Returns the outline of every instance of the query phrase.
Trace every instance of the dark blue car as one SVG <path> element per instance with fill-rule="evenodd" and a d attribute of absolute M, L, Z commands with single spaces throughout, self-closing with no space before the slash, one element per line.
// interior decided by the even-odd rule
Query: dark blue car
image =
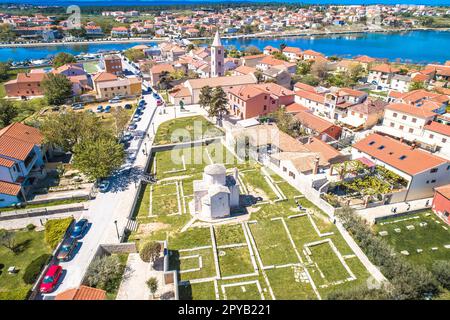
<path fill-rule="evenodd" d="M 75 225 L 71 235 L 71 238 L 78 239 L 82 238 L 88 226 L 88 220 L 86 219 L 80 219 Z"/>

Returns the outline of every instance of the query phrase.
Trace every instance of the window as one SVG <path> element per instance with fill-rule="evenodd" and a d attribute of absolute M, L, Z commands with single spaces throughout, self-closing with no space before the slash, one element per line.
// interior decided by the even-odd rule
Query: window
<path fill-rule="evenodd" d="M 429 136 L 430 139 L 433 139 L 434 137 L 433 133 L 432 135 L 431 133 Z"/>
<path fill-rule="evenodd" d="M 393 117 L 397 117 L 398 114 L 397 113 L 393 113 Z"/>
<path fill-rule="evenodd" d="M 431 179 L 431 183 L 435 183 L 436 181 L 434 178 L 432 181 Z"/>
<path fill-rule="evenodd" d="M 283 167 L 283 172 L 286 172 L 287 170 L 287 168 L 285 167 Z"/>
<path fill-rule="evenodd" d="M 413 133 L 414 131 L 411 127 L 409 130 L 409 133 Z"/>
<path fill-rule="evenodd" d="M 378 150 L 382 150 L 386 147 L 383 145 L 382 145 L 378 147 Z"/>
<path fill-rule="evenodd" d="M 445 143 L 447 142 L 447 139 L 446 138 L 442 138 L 442 142 Z"/>
<path fill-rule="evenodd" d="M 403 130 L 404 128 L 403 124 L 402 126 L 401 124 L 399 127 L 400 130 Z"/>
<path fill-rule="evenodd" d="M 398 158 L 401 160 L 403 160 L 407 158 L 407 156 L 405 155 L 403 155 Z"/>
<path fill-rule="evenodd" d="M 412 118 L 412 122 L 415 123 L 417 122 L 417 118 Z"/>
<path fill-rule="evenodd" d="M 430 173 L 434 173 L 438 172 L 438 168 L 434 168 L 430 170 Z"/>
<path fill-rule="evenodd" d="M 394 127 L 395 125 L 392 121 L 390 124 L 390 127 Z"/>
<path fill-rule="evenodd" d="M 376 143 L 374 142 L 376 141 L 371 141 L 369 144 L 370 146 Z"/>
<path fill-rule="evenodd" d="M 405 116 L 404 114 L 402 117 L 402 120 L 406 120 L 407 118 L 406 114 Z"/>

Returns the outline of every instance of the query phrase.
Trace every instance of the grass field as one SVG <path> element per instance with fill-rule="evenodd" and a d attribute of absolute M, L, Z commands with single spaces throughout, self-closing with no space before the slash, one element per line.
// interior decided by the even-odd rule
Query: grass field
<path fill-rule="evenodd" d="M 190 141 L 199 140 L 207 137 L 211 137 L 223 135 L 223 133 L 220 129 L 216 127 L 202 116 L 196 116 L 192 117 L 187 117 L 171 120 L 161 124 L 158 129 L 154 142 L 157 145 L 173 143 L 185 141 Z"/>
<path fill-rule="evenodd" d="M 387 231 L 388 235 L 383 237 L 395 250 L 399 255 L 401 251 L 407 250 L 409 255 L 404 257 L 414 263 L 423 265 L 430 268 L 435 260 L 450 260 L 450 249 L 443 247 L 450 244 L 450 230 L 446 230 L 442 227 L 449 229 L 431 210 L 425 210 L 418 213 L 414 213 L 406 216 L 392 218 L 380 221 L 374 227 L 375 232 Z M 408 230 L 406 226 L 414 226 L 414 230 Z M 417 248 L 423 250 L 422 252 L 417 252 Z M 421 226 L 420 223 L 426 223 L 426 226 Z M 396 229 L 400 229 L 400 232 L 396 232 Z M 432 248 L 437 248 L 437 250 L 432 250 Z"/>
<path fill-rule="evenodd" d="M 31 286 L 31 285 L 25 283 L 22 278 L 26 268 L 30 263 L 32 261 L 45 254 L 50 254 L 51 250 L 44 240 L 44 232 L 19 230 L 14 232 L 15 236 L 15 242 L 17 249 L 15 253 L 1 245 L 0 247 L 0 300 L 7 299 L 13 299 L 24 300 Z M 14 266 L 20 271 L 15 274 L 9 274 L 7 270 L 10 266 Z"/>
<path fill-rule="evenodd" d="M 369 274 L 328 217 L 282 178 L 267 170 L 274 182 L 286 196 L 287 200 L 274 202 L 278 197 L 265 177 L 260 164 L 248 161 L 239 164 L 231 152 L 218 142 L 207 146 L 198 146 L 175 151 L 184 155 L 184 163 L 172 163 L 173 151 L 162 151 L 154 154 L 150 172 L 155 172 L 159 183 L 153 184 L 152 206 L 157 206 L 158 216 L 149 217 L 150 197 L 149 187 L 143 188 L 136 212 L 140 230 L 131 234 L 130 239 L 137 242 L 148 240 L 167 240 L 170 253 L 170 268 L 179 271 L 180 287 L 180 298 L 185 299 L 215 299 L 217 295 L 221 299 L 261 299 L 261 291 L 266 299 L 272 299 L 272 291 L 275 299 L 309 299 L 326 298 L 331 291 L 350 289 L 366 282 Z M 192 216 L 188 213 L 172 215 L 178 204 L 177 196 L 181 199 L 181 206 L 193 199 L 193 181 L 201 178 L 205 166 L 211 163 L 221 163 L 221 153 L 232 162 L 225 165 L 231 174 L 231 168 L 237 166 L 250 195 L 266 197 L 267 202 L 247 208 L 250 215 L 242 221 L 213 225 L 213 238 L 209 225 L 186 227 Z M 177 128 L 189 126 L 189 119 L 177 119 L 158 132 L 157 138 L 162 143 Z M 311 255 L 307 251 L 305 245 L 313 242 L 330 239 L 338 252 L 337 254 L 328 243 L 310 247 Z M 309 216 L 287 218 L 299 213 L 294 198 L 308 211 Z M 351 278 L 339 257 L 343 259 L 355 278 Z M 175 181 L 183 192 L 176 192 Z M 253 260 L 258 268 L 256 274 Z M 186 231 L 179 232 L 184 226 Z"/>

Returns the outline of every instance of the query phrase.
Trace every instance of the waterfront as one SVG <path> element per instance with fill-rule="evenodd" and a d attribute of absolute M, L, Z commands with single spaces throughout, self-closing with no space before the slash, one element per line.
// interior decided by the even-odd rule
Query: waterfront
<path fill-rule="evenodd" d="M 296 46 L 304 50 L 309 49 L 321 52 L 327 55 L 337 55 L 343 57 L 349 57 L 359 55 L 367 55 L 379 58 L 385 58 L 395 62 L 399 58 L 402 62 L 423 63 L 421 64 L 436 62 L 442 63 L 450 59 L 450 51 L 442 49 L 450 47 L 450 31 L 429 30 L 427 31 L 416 31 L 385 33 L 364 33 L 340 35 L 311 36 L 276 38 L 241 38 L 223 39 L 223 44 L 227 46 L 233 45 L 239 48 L 252 45 L 256 46 L 262 50 L 267 45 L 278 47 L 283 43 L 289 46 Z M 21 61 L 47 58 L 60 52 L 67 52 L 75 55 L 83 53 L 96 53 L 100 51 L 124 50 L 144 42 L 139 41 L 132 41 L 123 43 L 119 42 L 52 45 L 25 47 L 12 47 L 0 48 L 0 61 L 6 61 L 10 59 L 14 61 Z M 145 42 L 148 46 L 155 43 Z"/>

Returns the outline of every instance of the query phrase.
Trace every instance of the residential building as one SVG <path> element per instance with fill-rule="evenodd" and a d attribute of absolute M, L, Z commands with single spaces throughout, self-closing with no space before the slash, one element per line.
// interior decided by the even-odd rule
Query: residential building
<path fill-rule="evenodd" d="M 400 92 L 404 93 L 409 92 L 410 87 L 412 80 L 410 76 L 406 75 L 405 75 L 396 74 L 392 76 L 390 84 L 390 89 Z"/>
<path fill-rule="evenodd" d="M 94 81 L 97 98 L 102 99 L 109 99 L 113 98 L 117 96 L 137 96 L 141 94 L 141 88 L 142 84 L 140 79 L 136 78 L 116 78 L 118 79 L 107 81 Z"/>
<path fill-rule="evenodd" d="M 174 72 L 175 68 L 170 64 L 166 63 L 159 63 L 161 64 L 156 64 L 150 68 L 150 83 L 153 87 L 154 86 L 158 85 L 161 74 L 165 72 L 170 73 Z"/>
<path fill-rule="evenodd" d="M 41 71 L 37 71 L 39 72 L 18 73 L 16 79 L 8 81 L 4 84 L 5 89 L 7 97 L 18 97 L 23 98 L 27 97 L 42 96 L 43 94 L 43 88 L 40 86 L 45 77 L 45 72 Z"/>
<path fill-rule="evenodd" d="M 328 141 L 330 137 L 334 140 L 338 140 L 340 137 L 342 132 L 342 128 L 326 120 L 315 115 L 309 110 L 305 111 L 300 111 L 296 113 L 294 117 L 301 123 L 303 129 L 308 133 L 318 137 L 319 140 Z"/>
<path fill-rule="evenodd" d="M 369 70 L 369 72 L 367 81 L 372 84 L 376 85 L 380 89 L 387 89 L 390 87 L 393 76 L 400 71 L 399 69 L 387 64 L 378 64 L 373 66 Z"/>
<path fill-rule="evenodd" d="M 47 154 L 47 150 L 43 145 L 43 137 L 38 129 L 19 123 L 14 123 L 0 130 L 0 207 L 7 207 L 17 203 L 26 201 L 26 195 L 30 188 L 36 180 L 46 176 L 44 165 Z"/>
<path fill-rule="evenodd" d="M 450 184 L 446 184 L 448 185 L 441 186 L 437 188 L 435 188 L 435 192 L 432 204 L 432 210 L 442 219 L 448 224 L 450 224 Z"/>
<path fill-rule="evenodd" d="M 388 103 L 378 99 L 374 100 L 368 98 L 363 102 L 349 107 L 346 117 L 340 119 L 340 121 L 349 126 L 355 129 L 359 128 L 363 129 L 367 129 L 372 127 L 376 125 L 383 117 L 385 107 Z"/>
<path fill-rule="evenodd" d="M 121 58 L 117 55 L 102 55 L 101 64 L 106 72 L 111 73 L 117 75 L 121 74 L 123 70 L 122 69 L 122 63 Z"/>
<path fill-rule="evenodd" d="M 277 110 L 279 107 L 288 105 L 294 102 L 294 92 L 279 85 L 272 83 L 268 83 L 264 84 L 251 84 L 232 88 L 228 92 L 228 97 L 230 113 L 243 119 L 246 119 L 266 115 Z"/>
<path fill-rule="evenodd" d="M 390 200 L 391 203 L 408 201 L 433 197 L 434 193 L 434 188 L 442 186 L 446 184 L 450 181 L 450 165 L 449 161 L 445 159 L 403 143 L 393 138 L 374 133 L 355 143 L 352 148 L 352 158 L 357 159 L 363 156 L 375 163 L 382 166 L 404 178 L 408 183 L 405 190 L 394 195 Z"/>
<path fill-rule="evenodd" d="M 296 47 L 285 47 L 282 52 L 283 55 L 289 59 L 289 60 L 294 61 L 302 59 L 302 51 L 300 48 Z"/>

